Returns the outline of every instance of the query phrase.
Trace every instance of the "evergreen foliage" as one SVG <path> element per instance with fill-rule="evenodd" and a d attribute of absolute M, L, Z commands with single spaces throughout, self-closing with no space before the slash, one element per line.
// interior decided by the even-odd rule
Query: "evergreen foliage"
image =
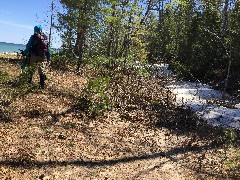
<path fill-rule="evenodd" d="M 165 62 L 170 64 L 172 68 L 179 77 L 184 79 L 205 82 L 214 85 L 223 89 L 232 90 L 238 87 L 240 76 L 238 69 L 240 64 L 238 51 L 240 38 L 239 29 L 240 24 L 239 1 L 225 0 L 209 0 L 205 1 L 199 0 L 130 0 L 126 1 L 118 0 L 78 1 L 70 0 L 62 0 L 61 2 L 66 12 L 59 15 L 59 26 L 62 30 L 62 37 L 64 50 L 68 56 L 75 56 L 77 60 L 77 69 L 79 70 L 81 64 L 85 62 L 91 63 L 97 59 L 105 59 L 110 68 L 120 65 L 132 64 L 137 61 L 144 63 L 158 63 Z"/>

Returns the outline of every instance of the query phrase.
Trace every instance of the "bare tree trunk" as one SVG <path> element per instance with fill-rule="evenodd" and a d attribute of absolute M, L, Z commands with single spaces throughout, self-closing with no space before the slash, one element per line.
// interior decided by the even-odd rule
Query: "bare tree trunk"
<path fill-rule="evenodd" d="M 222 34 L 221 35 L 223 39 L 227 34 L 228 26 L 228 14 L 229 0 L 225 0 L 224 4 L 223 13 L 223 19 L 222 30 Z"/>
<path fill-rule="evenodd" d="M 85 17 L 87 13 L 87 2 L 88 4 L 87 0 L 85 0 L 83 5 L 83 9 L 79 9 L 80 16 L 80 20 L 79 31 L 77 34 L 77 39 L 76 43 L 77 49 L 78 58 L 77 65 L 77 72 L 79 71 L 81 64 L 82 66 L 83 60 L 82 62 L 83 52 L 84 50 L 83 49 L 85 41 L 86 26 L 85 21 L 86 23 Z"/>
<path fill-rule="evenodd" d="M 114 43 L 115 45 L 113 49 L 113 52 L 112 54 L 114 61 L 117 57 L 117 53 L 118 45 L 119 35 L 118 30 L 116 30 L 115 35 Z"/>
<path fill-rule="evenodd" d="M 77 67 L 77 71 L 79 71 L 80 67 L 82 64 L 83 50 L 84 43 L 85 41 L 84 42 L 85 38 L 85 31 L 83 30 L 79 33 L 78 34 L 78 38 L 79 38 L 77 46 L 78 46 L 78 56 Z"/>
<path fill-rule="evenodd" d="M 147 3 L 146 1 L 147 5 L 146 11 L 143 17 L 140 22 L 141 26 L 143 24 L 150 11 L 153 9 L 153 0 L 149 0 Z"/>
<path fill-rule="evenodd" d="M 108 36 L 109 38 L 106 51 L 106 55 L 109 59 L 111 55 L 111 49 L 113 40 L 113 36 L 112 33 L 113 35 L 112 31 L 112 27 L 110 27 L 110 31 Z"/>
<path fill-rule="evenodd" d="M 114 29 L 113 24 L 110 24 L 109 31 L 108 39 L 107 52 L 106 53 L 107 57 L 110 57 L 111 55 L 111 50 L 113 42 L 113 36 L 114 32 L 113 34 Z M 116 9 L 115 5 L 112 5 L 113 12 L 112 13 L 112 17 L 115 17 L 115 9 Z"/>
<path fill-rule="evenodd" d="M 48 41 L 49 41 L 49 45 L 51 45 L 51 37 L 52 33 L 53 21 L 53 17 L 54 5 L 53 0 L 52 0 L 51 7 L 51 11 L 50 24 L 49 38 Z"/>
<path fill-rule="evenodd" d="M 222 31 L 221 36 L 223 45 L 224 44 L 224 40 L 228 34 L 229 29 L 228 20 L 228 12 L 229 4 L 229 0 L 225 0 L 224 4 L 223 13 L 223 18 Z M 230 75 L 232 59 L 231 54 L 231 44 L 229 49 L 230 50 L 226 49 L 228 60 L 228 64 L 227 75 L 225 80 L 224 91 L 224 95 L 226 92 L 226 88 L 227 90 Z"/>
<path fill-rule="evenodd" d="M 156 11 L 157 9 L 158 15 L 158 27 L 160 31 L 161 29 L 163 20 L 164 12 L 164 0 L 158 0 L 156 4 L 157 8 Z"/>

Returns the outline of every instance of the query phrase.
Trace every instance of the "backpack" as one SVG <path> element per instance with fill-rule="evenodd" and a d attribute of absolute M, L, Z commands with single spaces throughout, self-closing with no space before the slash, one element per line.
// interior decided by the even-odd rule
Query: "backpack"
<path fill-rule="evenodd" d="M 46 35 L 43 33 L 34 33 L 33 38 L 34 38 L 33 41 L 31 49 L 31 53 L 34 55 L 42 57 L 45 57 L 45 55 L 48 50 L 48 44 Z"/>

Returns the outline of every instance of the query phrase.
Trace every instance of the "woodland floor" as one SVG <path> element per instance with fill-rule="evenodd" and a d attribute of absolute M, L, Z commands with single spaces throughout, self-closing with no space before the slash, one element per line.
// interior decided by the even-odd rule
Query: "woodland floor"
<path fill-rule="evenodd" d="M 80 76 L 70 71 L 59 71 L 53 70 L 49 72 L 46 89 L 42 90 L 37 89 L 38 76 L 34 75 L 34 83 L 31 88 L 27 87 L 24 92 L 12 83 L 20 73 L 19 63 L 0 60 L 0 148 L 0 179 L 164 179 L 168 180 L 187 179 L 240 179 L 240 153 L 239 144 L 235 146 L 218 145 L 214 138 L 222 130 L 214 129 L 203 123 L 200 128 L 202 132 L 172 127 L 156 126 L 151 126 L 144 122 L 144 112 L 137 112 L 138 116 L 134 116 L 133 110 L 124 116 L 121 110 L 116 108 L 101 116 L 93 118 L 77 107 L 78 100 L 87 80 L 87 76 Z"/>

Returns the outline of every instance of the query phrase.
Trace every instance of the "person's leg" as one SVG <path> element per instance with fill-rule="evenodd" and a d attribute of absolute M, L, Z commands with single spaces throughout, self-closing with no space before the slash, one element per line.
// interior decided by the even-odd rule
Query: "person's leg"
<path fill-rule="evenodd" d="M 32 65 L 28 67 L 28 71 L 27 75 L 28 81 L 27 80 L 28 83 L 32 83 L 33 74 L 34 74 L 36 67 L 33 65 Z"/>
<path fill-rule="evenodd" d="M 32 67 L 32 63 L 30 66 L 30 58 L 28 57 L 26 57 L 22 60 L 21 65 L 21 72 L 20 79 L 22 82 L 26 82 L 31 83 L 32 81 L 32 76 L 34 72 L 34 71 Z"/>
<path fill-rule="evenodd" d="M 32 78 L 34 74 L 34 73 L 39 66 L 39 61 L 40 61 L 38 57 L 33 55 L 33 56 L 30 57 L 30 60 L 28 70 L 28 77 L 29 81 L 27 82 L 31 83 L 32 82 Z"/>
<path fill-rule="evenodd" d="M 38 86 L 42 89 L 44 89 L 45 85 L 46 76 L 44 70 L 44 66 L 43 68 L 44 64 L 45 63 L 40 63 L 38 67 L 38 72 L 40 79 L 39 85 L 41 86 Z"/>
<path fill-rule="evenodd" d="M 42 72 L 42 68 L 40 67 L 38 67 L 38 69 L 40 80 L 39 85 L 41 86 L 38 86 L 42 89 L 44 89 L 45 85 L 46 75 Z"/>
<path fill-rule="evenodd" d="M 36 69 L 36 63 L 35 59 L 31 59 L 29 64 L 27 66 L 25 70 L 25 73 L 27 80 L 28 83 L 32 83 L 32 81 L 33 75 Z"/>

